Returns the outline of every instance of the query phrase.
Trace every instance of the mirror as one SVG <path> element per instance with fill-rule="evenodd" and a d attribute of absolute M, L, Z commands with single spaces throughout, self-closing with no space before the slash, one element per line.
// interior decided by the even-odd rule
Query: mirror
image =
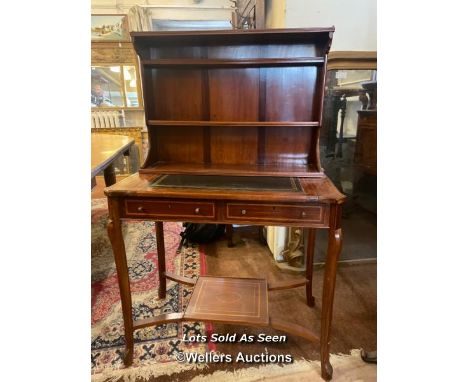
<path fill-rule="evenodd" d="M 131 66 L 123 66 L 123 73 L 125 89 L 126 101 L 127 107 L 139 107 L 138 95 L 137 90 L 137 76 L 135 67 Z"/>
<path fill-rule="evenodd" d="M 111 66 L 91 66 L 91 107 L 128 107 L 128 108 L 140 106 L 137 87 L 137 75 L 135 66 L 126 66 L 115 65 Z"/>
<path fill-rule="evenodd" d="M 348 214 L 362 209 L 376 214 L 377 146 L 377 71 L 364 69 L 328 70 L 326 79 L 323 118 L 323 125 L 320 139 L 322 164 L 326 172 L 342 192 L 349 197 L 345 210 Z"/>

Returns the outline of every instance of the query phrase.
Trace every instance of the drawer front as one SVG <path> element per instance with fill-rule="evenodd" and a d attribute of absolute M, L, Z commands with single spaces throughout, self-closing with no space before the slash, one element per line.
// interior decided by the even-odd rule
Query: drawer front
<path fill-rule="evenodd" d="M 215 208 L 214 203 L 204 202 L 169 201 L 134 200 L 126 200 L 126 211 L 127 215 L 140 216 L 177 217 L 198 218 L 215 218 Z"/>
<path fill-rule="evenodd" d="M 244 219 L 248 221 L 269 221 L 274 222 L 289 221 L 306 222 L 311 223 L 324 224 L 326 219 L 326 207 L 322 205 L 312 206 L 282 205 L 264 204 L 227 203 L 226 219 Z"/>

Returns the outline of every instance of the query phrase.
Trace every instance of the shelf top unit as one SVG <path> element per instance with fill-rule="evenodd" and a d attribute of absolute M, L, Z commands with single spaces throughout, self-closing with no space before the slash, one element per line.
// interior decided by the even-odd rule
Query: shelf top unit
<path fill-rule="evenodd" d="M 319 158 L 318 141 L 321 120 L 327 57 L 334 30 L 329 28 L 158 32 L 135 32 L 130 35 L 140 60 L 146 119 L 148 128 L 149 152 L 141 172 L 148 173 L 221 174 L 260 176 L 278 176 L 319 177 L 323 176 Z"/>

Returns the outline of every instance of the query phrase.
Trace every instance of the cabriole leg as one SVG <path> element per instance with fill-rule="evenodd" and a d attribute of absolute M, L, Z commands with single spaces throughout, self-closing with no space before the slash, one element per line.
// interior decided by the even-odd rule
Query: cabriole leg
<path fill-rule="evenodd" d="M 129 367 L 132 363 L 133 359 L 134 340 L 133 337 L 133 325 L 132 306 L 130 284 L 124 241 L 122 235 L 121 223 L 118 211 L 119 211 L 118 202 L 109 198 L 109 219 L 107 228 L 113 251 L 115 261 L 121 299 L 122 311 L 124 323 L 125 339 L 125 345 L 124 364 Z"/>
<path fill-rule="evenodd" d="M 332 206 L 330 228 L 328 238 L 328 246 L 324 278 L 321 321 L 321 337 L 320 341 L 321 353 L 321 372 L 322 378 L 328 381 L 332 378 L 333 370 L 329 360 L 330 354 L 330 344 L 331 328 L 333 305 L 336 276 L 339 255 L 341 251 L 342 243 L 341 218 L 341 206 Z"/>

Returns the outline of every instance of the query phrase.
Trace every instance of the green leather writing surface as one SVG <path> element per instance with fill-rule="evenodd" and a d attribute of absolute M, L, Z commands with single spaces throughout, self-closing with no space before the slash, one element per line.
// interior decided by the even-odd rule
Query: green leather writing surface
<path fill-rule="evenodd" d="M 195 175 L 173 174 L 163 175 L 156 178 L 150 185 L 151 187 L 182 188 L 213 189 L 227 189 L 268 191 L 287 192 L 302 192 L 299 179 L 291 177 L 267 177 L 241 176 L 209 175 Z"/>

